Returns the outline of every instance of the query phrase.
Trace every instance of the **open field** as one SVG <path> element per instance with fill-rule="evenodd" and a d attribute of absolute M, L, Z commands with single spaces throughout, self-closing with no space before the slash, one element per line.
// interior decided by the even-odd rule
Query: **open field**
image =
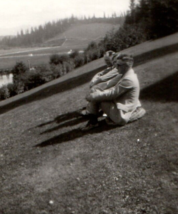
<path fill-rule="evenodd" d="M 10 51 L 8 54 L 1 56 L 0 57 L 0 69 L 9 69 L 13 67 L 16 63 L 17 62 L 23 62 L 28 66 L 30 62 L 30 67 L 43 64 L 48 64 L 49 62 L 50 56 L 53 54 L 60 54 L 65 53 L 70 50 L 68 47 L 50 47 L 48 48 L 33 48 L 20 50 L 16 49 L 11 51 L 13 52 L 11 55 Z M 85 47 L 87 46 L 83 46 L 83 48 Z M 31 55 L 32 53 L 33 55 L 33 56 Z"/>
<path fill-rule="evenodd" d="M 0 198 L 0 214 L 19 214 L 23 213 L 44 214 L 70 214 L 74 213 L 81 214 L 145 214 L 178 214 L 178 163 L 177 159 L 178 151 L 178 134 L 177 130 L 178 122 L 178 54 L 176 34 L 165 38 L 133 47 L 123 52 L 134 53 L 136 62 L 134 68 L 138 75 L 141 85 L 141 101 L 148 114 L 140 120 L 122 127 L 115 127 L 107 126 L 101 118 L 99 128 L 84 133 L 79 128 L 85 124 L 85 119 L 78 117 L 76 111 L 87 104 L 84 98 L 88 88 L 88 83 L 92 76 L 104 66 L 103 59 L 97 60 L 37 89 L 25 93 L 0 103 L 0 148 L 1 187 Z"/>
<path fill-rule="evenodd" d="M 40 47 L 26 48 L 20 49 L 22 48 L 17 48 L 11 49 L 5 52 L 2 51 L 4 50 L 0 50 L 1 54 L 0 53 L 0 57 L 9 57 L 20 56 L 32 54 L 45 54 L 56 53 L 60 51 L 66 51 L 66 49 L 62 47 L 58 46 L 54 47 Z"/>
<path fill-rule="evenodd" d="M 48 55 L 44 54 L 45 55 L 41 55 L 32 57 L 28 56 L 12 57 L 4 58 L 0 58 L 0 69 L 10 69 L 18 62 L 22 62 L 26 64 L 26 65 L 32 67 L 37 65 L 46 64 L 49 62 L 50 56 L 51 54 Z"/>
<path fill-rule="evenodd" d="M 57 41 L 64 38 L 68 40 L 73 39 L 81 40 L 81 43 L 84 39 L 85 40 L 90 42 L 99 38 L 101 39 L 102 38 L 106 35 L 106 33 L 112 30 L 113 29 L 118 29 L 119 27 L 120 26 L 115 24 L 101 23 L 91 23 L 87 24 L 78 24 L 73 26 L 66 31 L 65 32 L 64 34 L 61 34 L 45 42 L 46 44 Z"/>

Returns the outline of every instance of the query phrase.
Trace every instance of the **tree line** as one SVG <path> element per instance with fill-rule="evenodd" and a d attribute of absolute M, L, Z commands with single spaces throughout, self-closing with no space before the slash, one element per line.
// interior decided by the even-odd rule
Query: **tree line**
<path fill-rule="evenodd" d="M 136 4 L 135 0 L 130 0 L 130 8 L 126 14 L 124 24 L 117 30 L 109 32 L 100 43 L 104 48 L 105 51 L 112 50 L 118 52 L 124 49 L 143 42 L 147 40 L 154 39 L 169 35 L 178 31 L 178 0 L 140 0 Z"/>
<path fill-rule="evenodd" d="M 125 24 L 129 24 L 130 25 L 135 26 L 141 30 L 144 34 L 146 37 L 146 39 L 153 39 L 165 36 L 174 33 L 178 31 L 178 0 L 140 0 L 136 5 L 135 0 L 130 0 L 130 10 L 126 17 Z"/>
<path fill-rule="evenodd" d="M 75 24 L 100 23 L 107 23 L 118 24 L 122 22 L 123 20 L 124 14 L 118 17 L 116 13 L 113 13 L 111 17 L 107 17 L 106 18 L 105 13 L 102 18 L 98 18 L 93 15 L 93 17 L 84 17 L 80 19 L 72 15 L 70 18 L 61 19 L 57 21 L 49 22 L 43 25 L 41 25 L 37 27 L 32 27 L 31 29 L 27 29 L 26 31 L 21 30 L 17 35 L 13 37 L 11 36 L 4 37 L 0 42 L 0 44 L 1 48 L 6 47 L 25 47 L 42 46 L 45 41 L 65 32 L 68 28 Z M 63 43 L 63 39 L 61 39 L 61 44 Z"/>

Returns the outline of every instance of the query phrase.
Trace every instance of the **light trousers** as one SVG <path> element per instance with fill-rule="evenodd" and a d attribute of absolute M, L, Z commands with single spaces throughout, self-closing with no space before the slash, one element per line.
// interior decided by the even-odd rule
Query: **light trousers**
<path fill-rule="evenodd" d="M 116 124 L 120 125 L 124 125 L 129 122 L 131 122 L 140 118 L 144 116 L 146 112 L 142 107 L 140 107 L 134 111 L 129 112 L 125 112 L 122 110 L 117 108 L 116 104 L 114 102 L 110 101 L 111 102 L 102 102 L 100 103 L 88 102 L 87 109 L 88 112 L 92 114 L 96 114 L 97 115 L 100 109 Z"/>

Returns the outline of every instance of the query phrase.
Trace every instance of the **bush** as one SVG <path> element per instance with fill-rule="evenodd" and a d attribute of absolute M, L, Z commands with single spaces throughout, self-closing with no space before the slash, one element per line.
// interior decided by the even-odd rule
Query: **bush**
<path fill-rule="evenodd" d="M 75 67 L 74 62 L 74 60 L 72 59 L 67 60 L 69 61 L 64 62 L 63 66 L 65 67 L 66 73 L 67 73 L 71 72 L 74 68 Z"/>
<path fill-rule="evenodd" d="M 52 54 L 54 55 L 50 56 L 50 62 L 48 63 L 52 64 L 57 65 L 61 63 L 62 64 L 66 61 L 70 60 L 69 59 L 69 56 L 65 54 L 66 55 Z"/>
<path fill-rule="evenodd" d="M 79 55 L 74 58 L 74 63 L 76 68 L 81 66 L 85 64 L 85 59 L 83 54 L 81 55 Z"/>
<path fill-rule="evenodd" d="M 55 79 L 63 75 L 63 67 L 61 63 L 56 65 L 52 64 L 51 63 L 50 70 L 51 68 L 52 78 Z"/>
<path fill-rule="evenodd" d="M 50 57 L 50 62 L 48 63 L 52 64 L 57 65 L 60 63 L 60 59 L 58 54 L 55 54 Z"/>
<path fill-rule="evenodd" d="M 8 88 L 10 97 L 15 96 L 17 93 L 17 88 L 15 84 L 11 83 L 12 84 L 8 84 L 7 87 Z"/>
<path fill-rule="evenodd" d="M 91 42 L 86 49 L 84 55 L 85 63 L 87 63 L 93 60 L 95 60 L 101 57 L 103 57 L 104 54 L 106 50 L 104 45 L 104 41 L 100 41 L 98 44 L 95 42 Z"/>
<path fill-rule="evenodd" d="M 130 25 L 125 25 L 125 26 L 114 32 L 114 31 L 106 36 L 103 41 L 104 46 L 106 51 L 108 50 L 112 50 L 116 52 L 120 51 L 129 47 L 133 46 L 142 42 L 146 40 L 146 38 L 142 31 L 138 26 Z"/>
<path fill-rule="evenodd" d="M 25 91 L 39 86 L 45 83 L 45 79 L 44 79 L 42 74 L 36 71 L 28 71 L 23 77 L 24 87 Z"/>
<path fill-rule="evenodd" d="M 24 84 L 23 77 L 25 73 L 28 69 L 26 65 L 22 62 L 17 62 L 15 66 L 14 66 L 12 70 L 13 76 L 13 80 L 15 87 L 15 93 L 18 94 L 23 93 L 24 91 Z"/>
<path fill-rule="evenodd" d="M 53 62 L 50 66 L 50 68 L 52 72 L 54 78 L 57 78 L 64 75 L 65 74 L 73 70 L 75 66 L 74 63 L 74 59 L 70 58 L 66 59 L 68 58 L 64 58 L 67 60 L 65 62 L 64 60 L 61 64 L 61 62 L 57 64 L 53 64 Z"/>
<path fill-rule="evenodd" d="M 100 52 L 98 48 L 96 49 L 91 50 L 93 49 L 91 49 L 87 51 L 86 52 L 88 59 L 88 61 L 96 60 L 96 59 L 100 58 Z"/>
<path fill-rule="evenodd" d="M 0 89 L 0 100 L 2 100 L 6 99 L 10 97 L 9 91 L 7 87 L 8 86 L 2 86 Z"/>
<path fill-rule="evenodd" d="M 90 43 L 89 44 L 86 50 L 88 51 L 89 50 L 97 49 L 98 47 L 97 43 L 93 41 Z"/>
<path fill-rule="evenodd" d="M 24 63 L 22 62 L 17 62 L 15 66 L 12 68 L 12 72 L 14 76 L 23 74 L 24 73 L 28 70 L 28 69 Z"/>
<path fill-rule="evenodd" d="M 91 60 L 90 56 L 87 51 L 86 53 L 85 51 L 84 55 L 84 59 L 85 63 L 89 63 Z"/>
<path fill-rule="evenodd" d="M 13 96 L 17 95 L 17 88 L 15 84 L 11 83 L 7 85 L 0 88 L 0 100 L 3 100 Z"/>
<path fill-rule="evenodd" d="M 16 94 L 20 94 L 24 92 L 25 90 L 25 84 L 23 79 L 18 80 L 20 81 L 15 81 L 14 84 L 14 89 Z"/>
<path fill-rule="evenodd" d="M 53 65 L 49 65 L 43 64 L 45 65 L 40 65 L 35 68 L 36 72 L 40 73 L 43 77 L 43 79 L 46 81 L 44 82 L 48 82 L 54 79 L 52 67 L 55 67 L 55 65 L 51 64 Z"/>
<path fill-rule="evenodd" d="M 73 59 L 79 55 L 79 52 L 76 50 L 75 50 L 69 55 L 71 59 L 72 57 Z"/>
<path fill-rule="evenodd" d="M 99 58 L 103 57 L 106 51 L 105 50 L 104 46 L 102 44 L 100 47 L 99 45 L 98 53 L 99 51 L 98 55 L 99 53 Z"/>

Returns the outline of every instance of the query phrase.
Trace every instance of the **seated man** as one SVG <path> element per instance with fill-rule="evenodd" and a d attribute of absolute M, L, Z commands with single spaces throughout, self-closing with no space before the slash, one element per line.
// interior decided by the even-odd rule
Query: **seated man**
<path fill-rule="evenodd" d="M 117 70 L 113 64 L 113 60 L 116 56 L 117 54 L 115 52 L 111 51 L 107 51 L 105 55 L 104 54 L 104 59 L 107 66 L 107 68 L 105 70 L 98 73 L 93 77 L 90 83 L 90 88 L 92 88 L 96 86 L 97 87 L 101 89 L 99 90 L 103 90 L 105 89 L 107 84 L 106 85 L 106 81 L 108 81 L 117 76 L 118 74 Z"/>
<path fill-rule="evenodd" d="M 137 76 L 132 68 L 133 64 L 133 59 L 131 56 L 124 54 L 118 54 L 114 60 L 114 64 L 120 75 L 122 75 L 121 79 L 113 86 L 109 88 L 103 90 L 96 89 L 92 91 L 86 96 L 86 100 L 88 101 L 87 110 L 89 114 L 90 119 L 86 126 L 82 130 L 88 130 L 97 126 L 98 126 L 97 116 L 100 108 L 108 116 L 107 123 L 111 125 L 124 125 L 129 122 L 136 120 L 140 118 L 145 114 L 145 110 L 141 106 L 139 99 L 140 88 L 139 83 Z"/>

